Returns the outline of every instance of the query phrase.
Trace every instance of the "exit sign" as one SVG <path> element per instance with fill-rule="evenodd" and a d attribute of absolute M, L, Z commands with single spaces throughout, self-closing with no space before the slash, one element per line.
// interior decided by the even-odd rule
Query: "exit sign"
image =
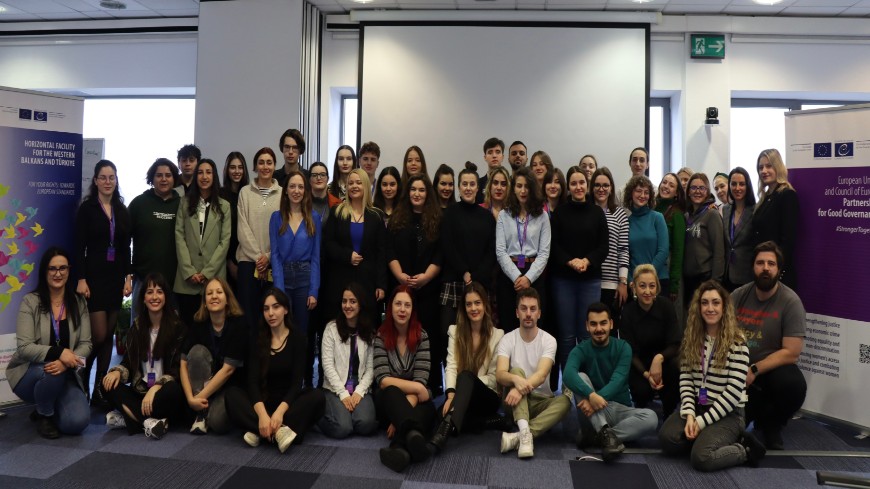
<path fill-rule="evenodd" d="M 691 58 L 724 59 L 725 55 L 725 39 L 724 35 L 691 34 Z"/>

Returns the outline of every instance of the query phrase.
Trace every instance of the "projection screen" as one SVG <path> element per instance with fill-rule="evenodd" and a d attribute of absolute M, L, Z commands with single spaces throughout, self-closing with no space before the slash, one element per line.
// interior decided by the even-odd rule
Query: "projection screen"
<path fill-rule="evenodd" d="M 646 146 L 649 86 L 648 25 L 603 24 L 561 25 L 407 25 L 362 23 L 360 39 L 360 142 L 376 141 L 382 149 L 381 167 L 392 165 L 401 169 L 404 152 L 411 145 L 419 145 L 424 152 L 430 177 L 442 162 L 460 170 L 468 159 L 478 164 L 481 174 L 486 170 L 482 147 L 485 140 L 496 135 L 508 146 L 517 139 L 527 144 L 529 156 L 538 149 L 548 152 L 556 166 L 564 170 L 577 163 L 583 154 L 596 154 L 600 166 L 609 166 L 619 187 L 629 178 L 628 155 L 633 147 Z"/>

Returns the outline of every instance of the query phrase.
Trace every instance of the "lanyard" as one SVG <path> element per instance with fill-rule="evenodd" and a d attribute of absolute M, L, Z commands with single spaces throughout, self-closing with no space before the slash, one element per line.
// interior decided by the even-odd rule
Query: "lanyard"
<path fill-rule="evenodd" d="M 520 229 L 520 221 L 518 217 L 515 218 L 517 229 L 518 239 L 520 251 L 520 255 L 523 255 L 523 248 L 527 238 L 527 232 L 528 224 L 531 217 L 528 213 L 523 224 L 523 229 L 521 234 Z"/>
<path fill-rule="evenodd" d="M 60 345 L 60 320 L 64 315 L 65 309 L 65 305 L 66 304 L 62 303 L 59 313 L 58 317 L 55 317 L 53 313 L 53 308 L 50 308 L 50 317 L 53 327 L 55 333 L 56 345 Z"/>
<path fill-rule="evenodd" d="M 349 361 L 348 382 L 351 382 L 353 376 L 355 364 L 354 359 L 357 355 L 357 335 L 355 334 L 350 335 L 351 353 Z"/>
<path fill-rule="evenodd" d="M 105 209 L 101 203 L 100 208 L 109 220 L 110 226 L 109 243 L 109 247 L 113 247 L 115 232 L 115 221 L 114 210 L 110 205 L 111 213 L 107 213 Z"/>
<path fill-rule="evenodd" d="M 153 355 L 153 351 L 155 343 L 157 338 L 149 335 L 149 347 L 147 359 L 150 367 L 150 371 L 153 372 L 154 368 L 155 361 Z"/>
<path fill-rule="evenodd" d="M 715 352 L 716 346 L 718 339 L 715 339 L 712 346 L 709 356 L 706 353 L 706 344 L 702 346 L 701 353 L 701 367 L 702 377 L 701 386 L 702 390 L 705 387 L 707 378 L 712 360 Z"/>
<path fill-rule="evenodd" d="M 696 212 L 693 216 L 689 216 L 688 221 L 688 226 L 691 227 L 695 221 L 695 220 L 700 218 L 710 209 L 710 205 L 706 204 L 704 208 L 701 210 Z"/>

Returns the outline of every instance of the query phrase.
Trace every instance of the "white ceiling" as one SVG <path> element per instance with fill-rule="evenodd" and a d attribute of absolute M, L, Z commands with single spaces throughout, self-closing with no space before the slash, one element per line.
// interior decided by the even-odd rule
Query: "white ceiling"
<path fill-rule="evenodd" d="M 750 0 L 652 0 L 646 3 L 638 3 L 634 0 L 374 0 L 364 4 L 352 0 L 308 0 L 325 13 L 345 13 L 351 10 L 381 9 L 394 10 L 424 9 L 429 10 L 491 9 L 510 10 L 576 10 L 599 11 L 648 11 L 674 15 L 741 15 L 774 16 L 831 17 L 870 17 L 870 0 L 785 0 L 775 6 L 761 6 Z M 128 8 L 121 10 L 113 10 L 100 7 L 100 0 L 0 0 L 0 22 L 31 22 L 45 20 L 78 20 L 124 18 L 149 18 L 198 17 L 199 0 L 122 0 Z"/>

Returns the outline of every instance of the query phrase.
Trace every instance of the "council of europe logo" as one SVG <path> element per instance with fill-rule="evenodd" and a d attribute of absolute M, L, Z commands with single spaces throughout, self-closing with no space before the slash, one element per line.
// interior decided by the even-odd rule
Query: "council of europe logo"
<path fill-rule="evenodd" d="M 842 142 L 835 144 L 835 157 L 854 157 L 854 142 Z"/>
<path fill-rule="evenodd" d="M 832 156 L 832 143 L 827 142 L 825 143 L 814 143 L 814 158 L 828 158 Z"/>

